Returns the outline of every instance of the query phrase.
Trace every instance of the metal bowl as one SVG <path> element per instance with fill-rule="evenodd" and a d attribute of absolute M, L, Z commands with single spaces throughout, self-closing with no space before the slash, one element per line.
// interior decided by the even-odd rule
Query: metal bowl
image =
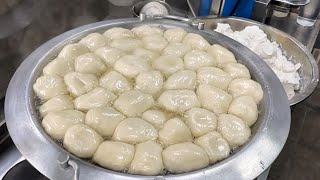
<path fill-rule="evenodd" d="M 65 179 L 78 178 L 82 180 L 91 179 L 155 179 L 159 180 L 168 179 L 253 179 L 259 175 L 267 168 L 268 168 L 278 155 L 284 145 L 288 135 L 290 124 L 290 110 L 284 89 L 276 76 L 270 68 L 260 58 L 247 48 L 235 41 L 221 34 L 205 30 L 200 30 L 186 23 L 164 19 L 141 20 L 133 18 L 131 19 L 120 19 L 95 23 L 80 27 L 62 34 L 54 38 L 41 46 L 36 50 L 23 62 L 14 75 L 11 81 L 7 92 L 5 106 L 5 115 L 9 132 L 15 144 L 22 154 L 33 166 L 50 179 Z M 83 37 L 92 32 L 101 32 L 113 27 L 118 27 L 131 28 L 146 24 L 167 28 L 179 27 L 185 29 L 186 31 L 200 34 L 212 44 L 217 43 L 226 47 L 250 70 L 252 77 L 262 85 L 264 93 L 264 97 L 259 107 L 260 111 L 258 120 L 252 128 L 252 135 L 247 143 L 241 147 L 229 157 L 215 164 L 205 168 L 187 173 L 177 174 L 171 174 L 156 176 L 149 176 L 133 175 L 114 171 L 102 168 L 85 160 L 76 157 L 65 150 L 48 136 L 43 129 L 37 112 L 34 92 L 32 86 L 41 74 L 44 67 L 67 44 L 71 42 L 76 42 Z"/>
<path fill-rule="evenodd" d="M 291 106 L 296 104 L 302 101 L 308 97 L 314 90 L 319 80 L 319 76 L 318 67 L 316 62 L 313 56 L 307 48 L 301 43 L 298 40 L 284 32 L 270 26 L 254 21 L 246 19 L 235 17 L 228 18 L 216 18 L 198 19 L 194 21 L 199 22 L 204 22 L 206 28 L 213 30 L 217 27 L 217 23 L 228 23 L 233 30 L 239 31 L 243 30 L 246 26 L 255 25 L 257 26 L 267 34 L 268 38 L 280 44 L 282 50 L 286 53 L 286 58 L 291 59 L 295 63 L 301 63 L 302 67 L 298 71 L 301 78 L 301 85 L 299 91 L 296 92 L 293 98 L 289 100 Z"/>

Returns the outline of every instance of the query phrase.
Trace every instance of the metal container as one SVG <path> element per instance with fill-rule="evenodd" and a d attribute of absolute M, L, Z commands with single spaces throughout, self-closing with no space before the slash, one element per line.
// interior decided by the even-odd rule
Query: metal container
<path fill-rule="evenodd" d="M 221 34 L 210 31 L 198 29 L 196 24 L 191 25 L 187 23 L 165 19 L 150 19 L 140 20 L 136 18 L 132 19 L 120 19 L 95 23 L 80 27 L 59 35 L 41 46 L 30 55 L 22 64 L 18 69 L 11 81 L 7 92 L 5 106 L 5 113 L 9 132 L 15 144 L 22 154 L 33 166 L 50 179 L 79 179 L 83 180 L 96 179 L 155 179 L 159 180 L 170 179 L 182 180 L 189 179 L 253 179 L 267 169 L 279 154 L 284 145 L 288 135 L 290 124 L 290 110 L 284 89 L 276 76 L 270 68 L 260 58 L 247 48 L 235 41 Z M 235 57 L 249 69 L 253 78 L 262 85 L 264 93 L 264 97 L 259 107 L 260 111 L 258 120 L 252 128 L 252 135 L 247 143 L 241 147 L 229 157 L 215 164 L 205 168 L 187 173 L 177 174 L 171 174 L 155 176 L 146 176 L 127 174 L 106 169 L 74 156 L 65 150 L 48 136 L 42 127 L 37 111 L 34 93 L 32 87 L 36 80 L 41 74 L 44 67 L 65 45 L 71 42 L 75 42 L 92 32 L 103 32 L 109 28 L 116 27 L 132 28 L 138 26 L 147 24 L 164 28 L 170 28 L 177 27 L 182 28 L 189 32 L 197 33 L 203 36 L 210 44 L 217 43 L 224 46 L 234 53 Z"/>
<path fill-rule="evenodd" d="M 299 91 L 297 91 L 293 98 L 289 100 L 290 105 L 294 105 L 302 101 L 308 97 L 314 90 L 319 80 L 319 73 L 317 64 L 313 56 L 308 49 L 295 38 L 277 29 L 267 25 L 246 19 L 235 17 L 228 18 L 218 18 L 198 19 L 194 22 L 203 22 L 206 28 L 213 30 L 217 27 L 217 23 L 226 23 L 230 25 L 233 30 L 239 31 L 243 29 L 247 26 L 253 25 L 257 26 L 266 33 L 269 39 L 278 43 L 288 59 L 290 59 L 295 63 L 301 63 L 302 67 L 300 68 L 298 72 L 301 78 L 301 86 Z"/>

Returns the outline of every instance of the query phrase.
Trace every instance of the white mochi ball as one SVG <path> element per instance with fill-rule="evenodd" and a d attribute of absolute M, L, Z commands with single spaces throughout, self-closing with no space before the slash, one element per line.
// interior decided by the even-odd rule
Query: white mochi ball
<path fill-rule="evenodd" d="M 227 64 L 231 63 L 235 63 L 237 62 L 233 53 L 229 51 L 229 50 L 222 46 L 217 44 L 215 44 L 211 46 L 207 49 L 207 51 L 215 60 L 217 64 L 217 68 L 218 67 L 222 68 L 223 67 Z"/>
<path fill-rule="evenodd" d="M 127 52 L 131 52 L 138 48 L 143 47 L 143 44 L 141 40 L 135 39 L 115 39 L 117 40 L 113 40 L 110 45 L 111 47 L 116 48 L 123 51 Z"/>
<path fill-rule="evenodd" d="M 246 78 L 250 79 L 251 78 L 249 70 L 244 65 L 237 63 L 228 63 L 230 64 L 226 64 L 224 68 L 222 69 L 226 72 L 234 79 L 241 78 Z"/>
<path fill-rule="evenodd" d="M 75 155 L 82 158 L 91 158 L 97 150 L 98 146 L 102 143 L 103 139 L 100 135 L 91 128 L 86 125 L 82 124 L 76 124 L 71 127 L 66 131 L 63 142 L 63 146 L 70 152 Z"/>
<path fill-rule="evenodd" d="M 207 53 L 203 51 L 197 50 L 193 50 L 189 52 L 184 56 L 184 65 L 186 69 L 192 70 L 196 70 L 202 67 L 211 66 L 216 66 L 216 63 L 213 57 L 212 57 Z"/>
<path fill-rule="evenodd" d="M 146 120 L 148 122 L 154 126 L 156 128 L 162 128 L 164 124 L 168 119 L 168 115 L 164 112 L 160 110 L 151 109 L 146 111 L 142 114 L 142 119 Z"/>
<path fill-rule="evenodd" d="M 138 89 L 143 92 L 149 94 L 155 94 L 159 92 L 162 88 L 163 84 L 163 78 L 160 72 L 158 71 L 150 71 L 146 72 L 143 72 L 139 74 L 136 78 L 136 84 L 135 88 Z"/>
<path fill-rule="evenodd" d="M 152 66 L 153 68 L 161 71 L 167 77 L 168 77 L 172 74 L 180 70 L 183 70 L 184 66 L 183 61 L 181 58 L 174 56 L 160 56 L 160 57 L 156 59 L 152 62 Z"/>
<path fill-rule="evenodd" d="M 70 72 L 64 76 L 64 81 L 66 85 L 68 90 L 71 94 L 72 96 L 77 97 L 86 93 L 87 93 L 95 88 L 99 85 L 97 76 L 96 76 L 92 74 L 75 72 Z"/>
<path fill-rule="evenodd" d="M 69 44 L 65 46 L 64 47 L 58 55 L 59 58 L 64 58 L 68 60 L 73 60 L 77 57 L 83 54 L 89 53 L 90 51 L 85 45 L 77 43 L 72 43 L 74 44 Z"/>
<path fill-rule="evenodd" d="M 139 73 L 151 70 L 151 67 L 149 63 L 144 58 L 134 55 L 126 55 L 122 57 L 115 63 L 114 68 L 115 70 L 119 72 L 125 76 L 129 78 L 133 78 L 137 76 Z"/>
<path fill-rule="evenodd" d="M 127 118 L 119 123 L 114 132 L 112 139 L 114 140 L 132 144 L 135 144 L 151 140 L 156 140 L 158 137 L 158 133 L 157 131 L 151 124 L 140 118 Z"/>
<path fill-rule="evenodd" d="M 135 55 L 142 57 L 148 61 L 148 62 L 152 62 L 152 61 L 160 56 L 158 52 L 156 52 L 142 48 L 138 48 L 134 50 L 133 53 Z"/>
<path fill-rule="evenodd" d="M 203 67 L 197 70 L 197 77 L 200 83 L 205 84 L 213 85 L 214 86 L 221 89 L 226 90 L 232 80 L 232 78 L 229 74 L 225 72 L 221 69 L 213 67 Z"/>
<path fill-rule="evenodd" d="M 94 53 L 99 56 L 102 61 L 109 67 L 113 67 L 116 61 L 126 54 L 125 52 L 115 48 L 107 47 L 99 47 Z"/>
<path fill-rule="evenodd" d="M 196 81 L 196 73 L 193 71 L 187 70 L 183 70 L 175 73 L 170 76 L 165 83 L 164 86 L 165 89 L 188 89 L 193 90 L 195 87 L 197 82 Z"/>
<path fill-rule="evenodd" d="M 103 34 L 97 33 L 92 33 L 88 35 L 80 40 L 79 43 L 85 45 L 89 48 L 91 52 L 93 52 L 99 48 L 107 45 L 111 42 L 102 35 Z"/>
<path fill-rule="evenodd" d="M 206 50 L 206 49 L 211 46 L 210 45 L 201 35 L 193 33 L 188 33 L 184 38 L 182 42 L 189 45 L 194 49 L 202 50 Z"/>
<path fill-rule="evenodd" d="M 258 109 L 256 104 L 254 100 L 251 96 L 241 96 L 234 98 L 231 104 L 230 105 L 228 112 L 230 114 L 232 114 L 242 119 L 249 127 L 251 126 L 257 121 L 258 117 Z"/>
<path fill-rule="evenodd" d="M 121 74 L 115 71 L 111 71 L 106 73 L 99 79 L 99 85 L 115 93 L 122 93 L 126 91 L 128 91 L 132 89 L 132 86 L 130 82 Z"/>
<path fill-rule="evenodd" d="M 134 28 L 131 30 L 134 34 L 140 38 L 143 38 L 145 36 L 162 36 L 163 34 L 163 30 L 157 27 L 147 26 L 149 25 L 142 25 L 144 26 L 139 26 Z"/>
<path fill-rule="evenodd" d="M 73 61 L 68 60 L 64 58 L 60 58 L 58 57 L 50 62 L 44 67 L 43 72 L 44 75 L 57 75 L 62 77 L 68 73 L 74 71 L 74 65 Z"/>
<path fill-rule="evenodd" d="M 135 37 L 135 36 L 133 32 L 128 29 L 127 29 L 120 27 L 115 27 L 110 29 L 106 31 L 105 31 L 103 35 L 107 38 L 111 40 L 120 39 L 136 38 Z"/>
<path fill-rule="evenodd" d="M 182 41 L 184 37 L 187 33 L 186 31 L 180 28 L 171 28 L 173 29 L 169 29 L 164 32 L 164 37 L 168 40 L 166 41 L 173 42 L 180 42 Z"/>
<path fill-rule="evenodd" d="M 158 52 L 162 52 L 165 47 L 166 47 L 168 43 L 164 37 L 160 36 L 144 36 L 142 39 L 143 45 L 144 43 L 144 48 L 148 49 L 149 50 Z"/>
<path fill-rule="evenodd" d="M 169 43 L 167 47 L 163 50 L 163 54 L 165 55 L 169 55 L 176 56 L 182 58 L 183 58 L 185 54 L 189 52 L 191 50 L 191 46 L 186 44 L 175 42 L 173 43 Z"/>
<path fill-rule="evenodd" d="M 263 96 L 263 91 L 261 85 L 257 82 L 251 79 L 243 78 L 238 78 L 240 79 L 235 79 L 232 81 L 231 82 L 228 87 L 228 92 L 234 97 L 245 96 L 249 96 L 253 97 L 253 98 L 257 104 L 262 100 Z"/>
<path fill-rule="evenodd" d="M 66 95 L 58 95 L 49 100 L 45 103 L 40 106 L 39 111 L 42 117 L 43 117 L 50 112 L 52 112 L 64 110 L 70 110 L 74 109 L 74 105 L 73 100 L 70 96 Z"/>
<path fill-rule="evenodd" d="M 68 91 L 66 86 L 63 80 L 64 79 L 59 76 L 55 75 L 43 75 L 38 78 L 33 86 L 33 89 L 38 97 L 42 100 L 46 101 L 58 95 L 64 94 L 68 94 Z"/>
<path fill-rule="evenodd" d="M 79 56 L 75 59 L 75 70 L 78 72 L 85 73 L 89 73 L 99 75 L 103 74 L 107 69 L 105 65 L 99 57 L 95 54 L 91 53 L 87 53 Z"/>

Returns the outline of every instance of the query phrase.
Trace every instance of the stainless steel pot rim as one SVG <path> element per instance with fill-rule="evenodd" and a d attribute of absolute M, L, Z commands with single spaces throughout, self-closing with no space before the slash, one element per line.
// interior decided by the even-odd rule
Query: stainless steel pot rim
<path fill-rule="evenodd" d="M 274 160 L 280 152 L 287 138 L 290 125 L 290 108 L 283 88 L 280 82 L 270 68 L 262 61 L 255 54 L 245 47 L 227 37 L 214 32 L 206 31 L 197 31 L 185 23 L 167 20 L 141 21 L 135 18 L 99 22 L 80 27 L 59 35 L 41 46 L 28 57 L 17 70 L 11 81 L 7 92 L 5 106 L 5 113 L 9 132 L 14 142 L 25 158 L 36 168 L 42 173 L 51 179 L 69 179 L 73 177 L 73 168 L 62 168 L 60 163 L 56 160 L 61 156 L 70 156 L 72 160 L 76 162 L 80 170 L 79 179 L 124 179 L 206 179 L 210 178 L 223 179 L 253 179 L 263 172 Z M 263 85 L 265 97 L 261 106 L 264 111 L 259 117 L 261 119 L 255 128 L 256 134 L 252 135 L 250 142 L 243 146 L 239 151 L 228 158 L 216 164 L 203 169 L 187 173 L 173 175 L 159 176 L 144 176 L 121 173 L 98 167 L 69 154 L 50 139 L 41 126 L 34 105 L 34 97 L 32 85 L 40 74 L 39 70 L 48 62 L 52 55 L 57 53 L 63 46 L 78 39 L 91 32 L 102 30 L 117 26 L 124 26 L 124 27 L 149 23 L 169 27 L 180 27 L 190 31 L 196 32 L 211 39 L 227 47 L 234 52 L 236 56 L 240 56 L 252 60 L 242 62 L 256 74 L 252 75 Z"/>

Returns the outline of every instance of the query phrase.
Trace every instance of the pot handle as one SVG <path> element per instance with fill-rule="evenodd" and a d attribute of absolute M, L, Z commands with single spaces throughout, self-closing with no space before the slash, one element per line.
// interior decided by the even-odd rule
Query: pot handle
<path fill-rule="evenodd" d="M 63 169 L 66 169 L 71 167 L 72 169 L 73 167 L 73 171 L 72 180 L 79 180 L 79 167 L 78 165 L 74 160 L 70 159 L 69 155 L 65 155 L 61 154 L 58 158 L 58 162 Z"/>
<path fill-rule="evenodd" d="M 198 29 L 199 30 L 203 30 L 204 28 L 204 23 L 202 22 L 195 22 L 191 19 L 183 17 L 170 15 L 160 15 L 162 14 L 156 15 L 149 15 L 142 13 L 140 13 L 139 17 L 141 21 L 149 20 L 160 19 L 167 19 L 179 21 L 184 22 Z"/>

